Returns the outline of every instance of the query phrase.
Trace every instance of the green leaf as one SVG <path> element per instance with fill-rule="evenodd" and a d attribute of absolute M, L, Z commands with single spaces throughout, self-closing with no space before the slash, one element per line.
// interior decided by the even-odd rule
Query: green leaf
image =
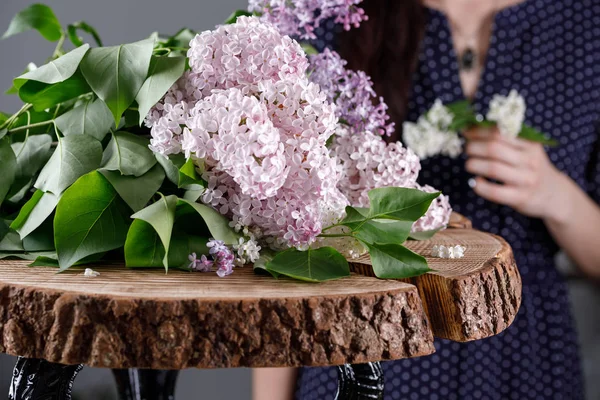
<path fill-rule="evenodd" d="M 426 213 L 432 201 L 436 199 L 440 194 L 439 192 L 431 193 L 427 193 L 420 190 L 395 187 L 387 187 L 370 190 L 368 194 L 371 206 L 369 216 L 370 219 L 392 219 L 406 221 L 416 221 Z"/>
<path fill-rule="evenodd" d="M 55 123 L 56 127 L 61 131 L 64 136 L 83 134 L 92 136 L 101 142 L 114 124 L 112 115 L 110 111 L 102 100 L 96 99 L 97 100 L 87 102 L 76 107 L 56 118 Z"/>
<path fill-rule="evenodd" d="M 180 175 L 180 169 L 186 162 L 184 154 L 177 154 L 171 155 L 167 158 L 159 154 L 155 154 L 155 157 L 158 162 L 163 168 L 165 172 L 167 177 L 170 181 L 176 185 L 179 185 Z"/>
<path fill-rule="evenodd" d="M 60 267 L 58 260 L 55 258 L 47 256 L 37 256 L 34 261 L 27 266 L 34 267 L 56 267 L 56 268 Z"/>
<path fill-rule="evenodd" d="M 139 42 L 112 47 L 91 48 L 81 64 L 81 70 L 90 87 L 106 104 L 113 114 L 117 126 L 122 114 L 132 103 L 147 77 L 154 45 L 154 39 L 147 39 Z"/>
<path fill-rule="evenodd" d="M 94 28 L 85 22 L 80 21 L 73 24 L 68 25 L 67 29 L 67 33 L 70 40 L 75 46 L 83 46 L 83 39 L 77 35 L 77 31 L 80 30 L 85 32 L 91 35 L 99 47 L 104 46 L 101 39 L 95 28 Z"/>
<path fill-rule="evenodd" d="M 1 205 L 9 191 L 15 179 L 17 168 L 17 160 L 15 155 L 8 140 L 0 139 L 0 159 L 2 172 L 0 174 L 0 205 Z"/>
<path fill-rule="evenodd" d="M 276 253 L 268 248 L 263 248 L 260 252 L 260 256 L 258 260 L 253 264 L 253 269 L 255 273 L 267 273 L 274 277 L 274 278 L 278 278 L 281 274 L 274 271 L 268 270 L 267 266 L 273 259 L 277 253 Z"/>
<path fill-rule="evenodd" d="M 519 138 L 543 144 L 543 145 L 553 147 L 558 146 L 558 142 L 554 139 L 547 137 L 544 133 L 540 132 L 534 128 L 527 125 L 523 125 L 521 131 L 518 136 Z"/>
<path fill-rule="evenodd" d="M 175 218 L 175 212 L 177 204 L 177 197 L 172 195 L 166 197 L 161 195 L 161 199 L 149 206 L 134 214 L 131 218 L 142 220 L 151 225 L 158 235 L 160 239 L 164 249 L 169 249 Z M 168 254 L 163 255 L 163 264 L 168 271 Z"/>
<path fill-rule="evenodd" d="M 19 252 L 24 251 L 23 245 L 21 240 L 17 232 L 10 230 L 4 237 L 0 242 L 0 252 Z"/>
<path fill-rule="evenodd" d="M 27 236 L 36 229 L 51 215 L 58 203 L 59 198 L 51 192 L 45 193 L 41 190 L 37 190 L 32 197 L 21 209 L 17 217 L 9 227 L 17 231 L 22 239 Z"/>
<path fill-rule="evenodd" d="M 72 135 L 60 139 L 58 146 L 49 161 L 42 170 L 34 186 L 39 189 L 45 192 L 51 192 L 58 196 L 80 177 L 99 167 L 102 156 L 102 147 L 100 142 L 91 136 L 83 135 Z"/>
<path fill-rule="evenodd" d="M 148 139 L 124 131 L 120 131 L 113 134 L 110 142 L 104 152 L 101 165 L 105 170 L 118 170 L 125 175 L 129 175 L 140 176 L 144 174 L 158 162 L 152 152 L 148 147 L 149 143 Z"/>
<path fill-rule="evenodd" d="M 52 136 L 45 134 L 37 135 L 28 136 L 24 142 L 18 142 L 11 145 L 13 151 L 16 157 L 17 162 L 17 166 L 15 178 L 26 178 L 27 180 L 33 177 L 48 160 L 51 154 L 50 149 L 52 141 Z"/>
<path fill-rule="evenodd" d="M 193 160 L 190 157 L 186 162 L 179 170 L 179 175 L 178 188 L 189 188 L 190 185 L 198 185 L 194 189 L 202 188 L 206 186 L 204 181 L 199 175 L 196 170 L 196 166 Z"/>
<path fill-rule="evenodd" d="M 25 69 L 22 74 L 23 75 L 27 73 L 36 69 L 37 69 L 37 67 L 35 63 L 29 62 L 31 63 L 28 63 Z M 5 91 L 5 94 L 9 95 L 18 94 L 18 89 L 14 86 L 14 82 L 10 88 Z"/>
<path fill-rule="evenodd" d="M 34 81 L 47 84 L 54 84 L 66 81 L 73 76 L 82 60 L 89 49 L 89 45 L 86 44 L 73 50 L 66 54 L 38 68 L 32 70 L 14 79 L 13 84 L 16 89 L 20 89 L 27 81 Z"/>
<path fill-rule="evenodd" d="M 54 240 L 53 218 L 47 218 L 40 226 L 24 238 L 22 242 L 24 250 L 30 252 L 51 251 L 55 251 Z"/>
<path fill-rule="evenodd" d="M 340 224 L 347 226 L 352 230 L 352 236 L 363 241 L 370 243 L 395 243 L 399 244 L 404 242 L 407 238 L 413 225 L 413 221 L 389 220 L 383 219 L 373 220 L 368 217 L 369 209 L 357 209 L 348 205 L 346 208 L 346 217 Z"/>
<path fill-rule="evenodd" d="M 118 193 L 121 198 L 130 206 L 134 213 L 144 208 L 150 200 L 159 189 L 165 177 L 164 172 L 160 165 L 156 165 L 145 174 L 139 177 L 122 175 L 119 171 L 113 171 L 99 170 L 112 185 Z"/>
<path fill-rule="evenodd" d="M 129 213 L 128 208 L 112 186 L 99 172 L 93 171 L 79 178 L 70 188 L 65 191 L 58 204 L 54 221 L 54 238 L 61 270 L 65 270 L 77 262 L 88 256 L 118 248 L 124 245 L 129 223 Z"/>
<path fill-rule="evenodd" d="M 184 205 L 186 204 L 192 207 L 202 218 L 206 224 L 213 238 L 223 241 L 226 244 L 237 244 L 240 236 L 229 225 L 229 220 L 214 209 L 205 205 L 193 202 L 183 199 L 179 199 L 178 205 Z"/>
<path fill-rule="evenodd" d="M 90 92 L 90 88 L 81 74 L 77 71 L 73 76 L 62 82 L 52 84 L 48 84 L 37 81 L 30 80 L 24 83 L 19 90 L 19 96 L 22 101 L 33 104 L 34 111 L 42 111 L 79 96 Z"/>
<path fill-rule="evenodd" d="M 41 257 L 51 257 L 56 255 L 52 252 L 23 252 L 19 253 L 15 252 L 4 252 L 0 251 L 0 259 L 13 258 L 17 258 L 19 259 L 32 261 L 37 259 Z"/>
<path fill-rule="evenodd" d="M 439 229 L 426 231 L 416 232 L 411 232 L 409 236 L 409 239 L 418 241 L 422 241 L 431 239 L 434 235 L 442 229 L 442 228 Z"/>
<path fill-rule="evenodd" d="M 432 271 L 428 266 L 426 260 L 421 256 L 398 244 L 371 244 L 365 243 L 369 251 L 374 272 L 377 277 L 385 279 L 401 279 L 413 277 Z"/>
<path fill-rule="evenodd" d="M 226 19 L 225 24 L 232 24 L 236 23 L 238 17 L 241 16 L 252 16 L 253 14 L 254 13 L 244 10 L 236 10 Z"/>
<path fill-rule="evenodd" d="M 350 276 L 349 266 L 345 257 L 332 247 L 323 247 L 318 249 L 309 249 L 305 251 L 300 251 L 294 248 L 278 253 L 275 256 L 267 265 L 267 270 L 272 271 L 293 278 L 310 282 L 320 282 Z"/>
<path fill-rule="evenodd" d="M 140 219 L 135 219 L 129 229 L 125 245 L 125 259 L 127 267 L 164 267 L 164 260 L 166 255 L 165 248 L 161 242 L 160 237 L 152 225 Z"/>
<path fill-rule="evenodd" d="M 140 267 L 164 267 L 165 250 L 158 234 L 152 226 L 146 222 L 141 220 L 135 220 L 130 228 L 125 246 L 125 251 L 126 265 L 131 268 Z M 168 256 L 168 264 L 169 268 L 181 268 L 185 269 L 189 264 L 188 256 L 193 252 L 197 254 L 208 254 L 208 249 L 206 246 L 208 239 L 203 237 L 195 236 L 177 227 L 178 223 L 176 219 L 174 228 L 171 236 Z"/>
<path fill-rule="evenodd" d="M 40 267 L 51 267 L 60 268 L 56 253 L 50 253 L 47 255 L 39 255 L 31 264 L 27 265 L 31 267 L 37 266 Z M 95 254 L 87 257 L 81 260 L 73 265 L 82 265 L 87 264 L 98 261 L 102 258 L 105 253 L 103 252 L 101 253 Z"/>
<path fill-rule="evenodd" d="M 0 112 L 0 125 L 4 124 L 5 122 L 10 116 L 9 114 L 2 112 Z"/>
<path fill-rule="evenodd" d="M 0 241 L 7 235 L 10 230 L 10 229 L 6 222 L 2 219 L 0 219 Z"/>
<path fill-rule="evenodd" d="M 318 50 L 312 45 L 310 43 L 304 42 L 300 44 L 307 56 L 315 55 L 319 54 Z"/>
<path fill-rule="evenodd" d="M 26 31 L 35 29 L 46 39 L 50 41 L 58 41 L 62 35 L 62 28 L 59 22 L 51 8 L 42 4 L 34 4 L 19 12 L 12 20 L 7 31 L 2 36 L 3 39 Z"/>
<path fill-rule="evenodd" d="M 169 89 L 182 75 L 185 69 L 185 65 L 186 61 L 185 57 L 157 57 L 153 56 L 150 65 L 149 75 L 136 96 L 136 100 L 138 104 L 139 114 L 139 124 L 142 124 L 149 111 L 163 96 Z"/>
<path fill-rule="evenodd" d="M 188 28 L 183 28 L 174 35 L 168 39 L 164 45 L 165 47 L 174 48 L 189 48 L 189 44 L 192 39 L 196 36 L 196 32 Z"/>

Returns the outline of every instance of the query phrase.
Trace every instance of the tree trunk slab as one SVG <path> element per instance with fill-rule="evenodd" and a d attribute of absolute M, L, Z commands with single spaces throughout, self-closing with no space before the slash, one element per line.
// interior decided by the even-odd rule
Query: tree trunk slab
<path fill-rule="evenodd" d="M 0 261 L 0 352 L 64 364 L 79 364 L 109 368 L 148 368 L 157 369 L 318 366 L 363 363 L 428 355 L 434 352 L 433 335 L 458 341 L 480 339 L 497 334 L 510 325 L 518 310 L 521 298 L 521 282 L 510 247 L 501 238 L 469 229 L 448 229 L 427 241 L 406 243 L 412 250 L 427 256 L 434 244 L 461 244 L 467 247 L 465 258 L 455 260 L 427 258 L 435 272 L 403 282 L 373 279 L 368 257 L 351 262 L 355 274 L 345 279 L 315 284 L 255 275 L 250 267 L 236 269 L 233 275 L 221 279 L 213 273 L 195 273 L 142 269 L 127 269 L 122 265 L 93 265 L 101 276 L 85 278 L 82 267 L 75 267 L 60 274 L 53 268 L 27 267 L 28 261 Z"/>
<path fill-rule="evenodd" d="M 513 322 L 521 303 L 521 279 L 510 246 L 500 237 L 471 229 L 449 229 L 435 235 L 432 239 L 424 241 L 408 241 L 406 247 L 426 257 L 429 265 L 435 272 L 402 281 L 416 286 L 431 324 L 434 336 L 461 342 L 476 340 L 495 335 L 503 331 Z M 452 245 L 460 244 L 466 247 L 465 256 L 460 259 L 429 258 L 432 248 L 435 244 Z M 351 262 L 351 269 L 355 272 L 368 276 L 373 276 L 373 272 L 368 254 Z"/>
<path fill-rule="evenodd" d="M 83 364 L 96 367 L 169 369 L 340 365 L 421 356 L 434 353 L 432 332 L 416 288 L 406 283 L 380 280 L 357 275 L 336 281 L 315 284 L 255 275 L 250 267 L 236 269 L 235 273 L 222 279 L 212 273 L 165 272 L 160 270 L 128 270 L 122 266 L 94 265 L 101 276 L 85 277 L 82 269 L 75 268 L 59 274 L 53 268 L 30 268 L 23 261 L 0 261 L 0 352 L 64 364 Z"/>

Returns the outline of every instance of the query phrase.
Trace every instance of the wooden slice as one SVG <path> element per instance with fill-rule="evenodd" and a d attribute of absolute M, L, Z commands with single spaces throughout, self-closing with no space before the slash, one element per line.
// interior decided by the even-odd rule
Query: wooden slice
<path fill-rule="evenodd" d="M 97 277 L 84 277 L 82 269 L 75 268 L 59 275 L 53 268 L 30 268 L 23 261 L 0 261 L 0 352 L 44 359 L 54 362 L 113 368 L 133 367 L 162 369 L 246 367 L 314 366 L 396 359 L 426 355 L 434 351 L 431 329 L 415 286 L 396 281 L 385 281 L 357 275 L 336 281 L 314 284 L 255 275 L 248 266 L 223 279 L 212 273 L 165 272 L 158 270 L 128 270 L 119 265 L 93 266 L 101 275 Z"/>
<path fill-rule="evenodd" d="M 409 241 L 405 245 L 416 253 L 426 256 L 430 266 L 435 272 L 404 281 L 417 286 L 435 336 L 462 342 L 485 338 L 499 333 L 508 327 L 515 318 L 521 302 L 521 279 L 510 247 L 502 238 L 472 229 L 449 229 L 435 235 L 430 241 Z M 459 244 L 466 247 L 465 257 L 460 259 L 444 259 L 428 257 L 434 244 L 455 245 Z M 355 272 L 370 276 L 374 276 L 368 255 L 350 263 Z"/>

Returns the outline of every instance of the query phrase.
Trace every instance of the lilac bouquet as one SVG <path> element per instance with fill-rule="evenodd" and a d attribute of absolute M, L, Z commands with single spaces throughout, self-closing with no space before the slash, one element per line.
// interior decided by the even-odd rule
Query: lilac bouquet
<path fill-rule="evenodd" d="M 360 71 L 350 71 L 338 54 L 330 50 L 309 56 L 292 36 L 310 39 L 324 19 L 333 19 L 348 29 L 366 19 L 359 0 L 318 0 L 304 1 L 250 0 L 249 11 L 237 11 L 225 24 L 199 34 L 185 29 L 170 37 L 152 36 L 140 42 L 104 48 L 95 30 L 84 22 L 63 29 L 48 6 L 34 5 L 15 17 L 5 37 L 33 28 L 58 45 L 49 63 L 16 78 L 12 89 L 26 104 L 14 115 L 0 114 L 0 165 L 8 172 L 0 184 L 0 256 L 35 259 L 35 265 L 58 265 L 61 269 L 123 255 L 127 267 L 163 267 L 230 275 L 236 267 L 252 264 L 257 271 L 314 282 L 349 276 L 348 260 L 369 253 L 376 276 L 383 278 L 405 278 L 430 271 L 425 258 L 401 246 L 409 238 L 427 238 L 447 225 L 451 211 L 448 199 L 431 187 L 418 185 L 419 157 L 400 143 L 386 143 L 385 138 L 393 132 L 384 100 L 376 96 L 370 77 Z M 99 47 L 84 44 L 76 31 L 91 33 Z M 16 166 L 30 159 L 29 176 L 17 175 Z M 30 247 L 50 234 L 53 239 L 46 249 Z M 67 37 L 77 47 L 68 53 L 62 49 Z M 37 20 L 23 17 L 38 14 Z"/>

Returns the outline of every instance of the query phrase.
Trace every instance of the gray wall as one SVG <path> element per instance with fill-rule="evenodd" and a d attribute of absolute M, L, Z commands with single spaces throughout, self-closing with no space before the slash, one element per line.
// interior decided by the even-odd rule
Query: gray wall
<path fill-rule="evenodd" d="M 46 4 L 50 5 L 63 25 L 77 21 L 84 20 L 96 28 L 104 41 L 105 45 L 111 45 L 143 39 L 155 30 L 164 33 L 173 33 L 185 26 L 198 31 L 212 28 L 216 24 L 222 22 L 233 10 L 246 7 L 247 2 L 242 0 L 46 0 Z M 180 377 L 177 395 L 179 400 L 197 399 L 228 400 L 232 399 L 245 400 L 250 399 L 250 371 L 241 369 L 207 371 L 189 370 L 183 371 Z M 34 62 L 39 65 L 53 52 L 54 45 L 46 41 L 36 32 L 29 32 L 0 41 L 0 91 L 4 92 L 11 84 L 12 78 L 18 76 L 29 62 Z M 88 368 L 83 371 L 76 381 L 74 390 L 79 399 L 92 400 L 117 399 L 110 371 Z M 14 14 L 35 1 L 27 0 L 0 0 L 0 31 L 4 32 Z M 0 398 L 5 398 L 15 358 L 0 354 Z M 14 96 L 0 95 L 0 111 L 14 113 L 20 106 L 20 101 Z"/>

